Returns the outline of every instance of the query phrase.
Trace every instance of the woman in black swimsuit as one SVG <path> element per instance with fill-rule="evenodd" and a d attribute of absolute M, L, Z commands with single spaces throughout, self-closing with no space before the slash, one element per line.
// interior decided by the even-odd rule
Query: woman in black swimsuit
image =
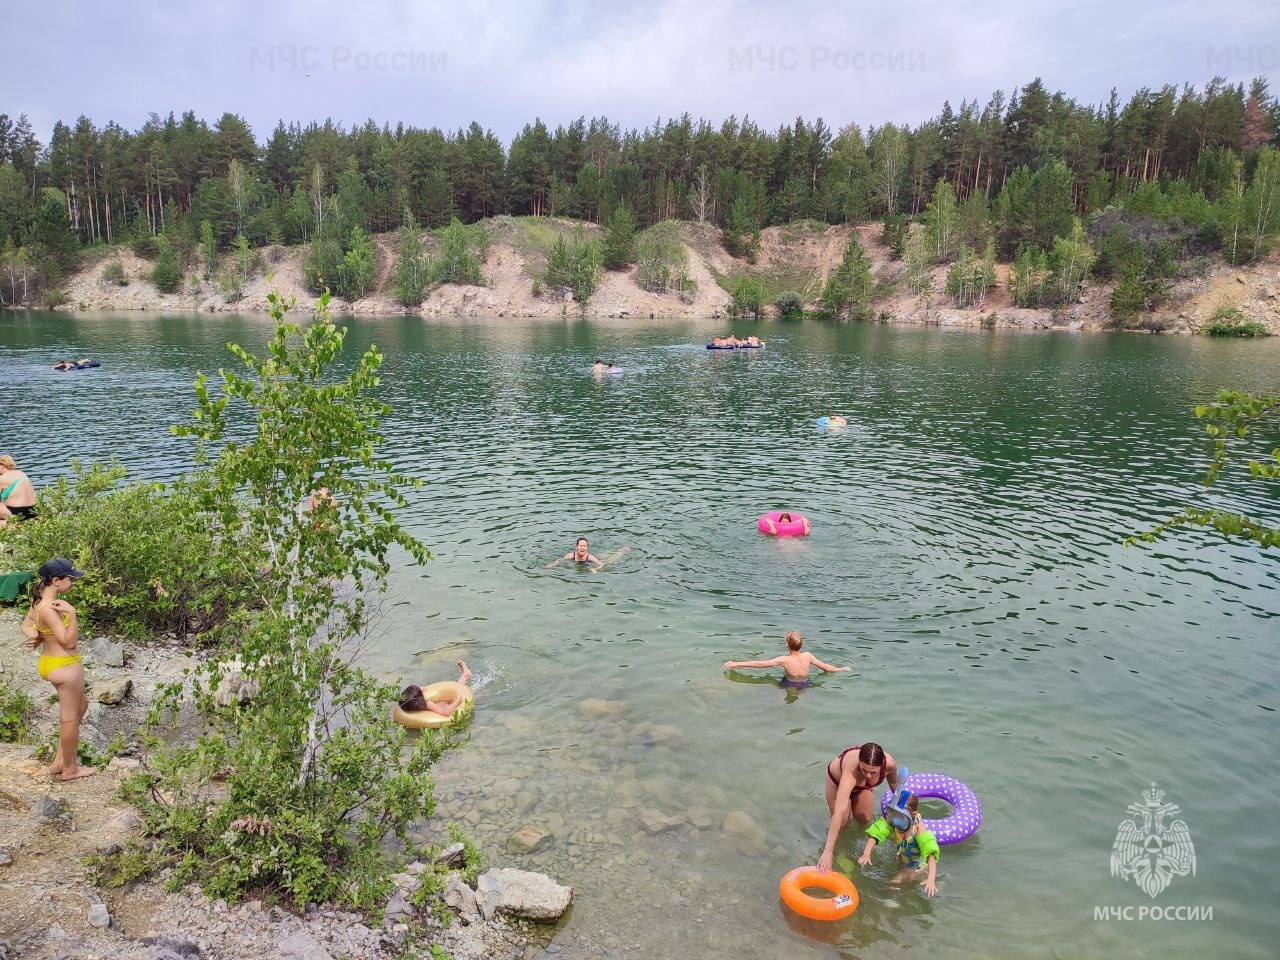
<path fill-rule="evenodd" d="M 841 829 L 854 819 L 864 828 L 874 820 L 874 790 L 887 779 L 892 791 L 898 790 L 899 776 L 897 762 L 876 743 L 866 743 L 859 746 L 849 747 L 827 764 L 825 788 L 826 798 L 831 815 L 824 851 L 818 863 L 819 872 L 826 872 L 831 866 L 835 845 Z"/>

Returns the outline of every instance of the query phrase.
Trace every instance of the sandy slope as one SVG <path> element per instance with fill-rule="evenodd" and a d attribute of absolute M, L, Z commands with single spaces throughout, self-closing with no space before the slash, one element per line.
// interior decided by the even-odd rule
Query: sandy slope
<path fill-rule="evenodd" d="M 1006 286 L 1008 265 L 998 265 L 998 283 L 979 308 L 956 309 L 945 294 L 946 266 L 934 268 L 934 292 L 919 297 L 904 291 L 903 267 L 880 241 L 880 225 L 832 226 L 804 223 L 762 230 L 759 255 L 754 265 L 730 256 L 724 249 L 717 228 L 685 222 L 679 228 L 689 256 L 689 273 L 698 286 L 693 293 L 651 293 L 637 287 L 633 270 L 605 273 L 599 288 L 584 312 L 567 295 L 533 294 L 533 280 L 545 270 L 545 255 L 527 242 L 511 217 L 500 217 L 488 223 L 492 244 L 482 265 L 485 286 L 445 286 L 432 290 L 416 313 L 429 316 L 479 316 L 546 317 L 566 315 L 623 318 L 726 316 L 730 297 L 716 280 L 728 283 L 745 274 L 767 277 L 770 287 L 795 289 L 811 304 L 816 304 L 826 279 L 839 262 L 848 236 L 855 230 L 870 260 L 878 292 L 871 305 L 874 313 L 895 323 L 955 326 L 987 325 L 1055 329 L 1101 329 L 1110 326 L 1109 285 L 1091 285 L 1078 303 L 1055 309 L 1015 309 Z M 260 312 L 268 309 L 267 296 L 273 289 L 307 309 L 317 300 L 304 286 L 301 248 L 268 247 L 263 252 L 268 271 L 247 283 L 242 299 L 230 304 L 210 284 L 189 273 L 183 293 L 160 294 L 148 280 L 151 265 L 122 247 L 82 270 L 67 282 L 67 309 Z M 1278 251 L 1262 264 L 1234 269 L 1218 262 L 1206 275 L 1176 283 L 1165 306 L 1152 315 L 1172 331 L 1193 332 L 1201 328 L 1220 305 L 1234 305 L 1280 334 L 1280 255 Z M 401 314 L 406 312 L 390 295 L 396 253 L 393 235 L 376 236 L 377 270 L 373 291 L 354 303 L 334 299 L 335 313 Z M 121 288 L 101 279 L 106 265 L 118 257 L 130 282 Z M 565 234 L 576 227 L 571 222 L 545 219 L 539 225 Z"/>

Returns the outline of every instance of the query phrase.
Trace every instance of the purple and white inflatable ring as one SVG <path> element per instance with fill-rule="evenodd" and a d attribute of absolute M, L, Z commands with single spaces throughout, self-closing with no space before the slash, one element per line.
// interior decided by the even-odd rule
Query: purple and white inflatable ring
<path fill-rule="evenodd" d="M 975 793 L 964 783 L 951 777 L 935 773 L 909 774 L 902 786 L 921 799 L 940 799 L 950 804 L 953 810 L 951 815 L 941 820 L 923 819 L 923 827 L 933 832 L 940 845 L 954 844 L 967 839 L 975 833 L 981 825 L 983 816 L 981 804 Z M 880 806 L 882 815 L 886 812 L 894 793 L 887 790 L 882 797 Z"/>

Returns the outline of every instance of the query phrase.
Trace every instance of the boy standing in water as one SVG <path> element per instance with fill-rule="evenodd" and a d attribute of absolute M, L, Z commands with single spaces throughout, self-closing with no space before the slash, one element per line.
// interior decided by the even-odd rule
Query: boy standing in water
<path fill-rule="evenodd" d="M 739 668 L 767 668 L 781 666 L 785 669 L 785 680 L 794 683 L 807 683 L 811 666 L 827 672 L 851 671 L 851 666 L 837 667 L 825 663 L 809 652 L 800 652 L 804 640 L 803 636 L 798 630 L 791 630 L 784 634 L 789 653 L 768 660 L 758 661 L 725 661 L 724 670 Z"/>

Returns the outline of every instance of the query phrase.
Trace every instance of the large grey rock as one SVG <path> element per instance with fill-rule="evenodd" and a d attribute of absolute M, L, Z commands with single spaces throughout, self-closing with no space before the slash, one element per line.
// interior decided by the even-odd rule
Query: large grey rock
<path fill-rule="evenodd" d="M 546 830 L 531 823 L 522 827 L 509 837 L 507 847 L 508 853 L 532 853 L 542 846 L 551 834 Z"/>
<path fill-rule="evenodd" d="M 498 868 L 487 872 L 479 878 L 482 885 L 488 877 L 492 886 L 496 886 L 498 893 L 496 910 L 501 913 L 523 919 L 545 922 L 555 921 L 560 918 L 569 907 L 572 897 L 572 888 L 557 883 L 543 874 L 506 868 Z"/>
<path fill-rule="evenodd" d="M 89 650 L 91 662 L 98 666 L 121 667 L 125 666 L 125 649 L 122 643 L 102 637 L 92 638 L 89 644 Z"/>
<path fill-rule="evenodd" d="M 65 811 L 63 805 L 50 795 L 41 795 L 32 803 L 31 812 L 42 819 L 47 820 L 54 820 L 64 815 Z"/>
<path fill-rule="evenodd" d="M 96 928 L 105 928 L 109 926 L 111 922 L 111 918 L 107 907 L 101 903 L 96 903 L 90 906 L 88 917 L 88 921 L 90 925 Z"/>
<path fill-rule="evenodd" d="M 492 920 L 498 907 L 502 894 L 502 886 L 492 871 L 487 871 L 478 878 L 475 894 L 476 905 L 481 914 L 486 921 Z"/>
<path fill-rule="evenodd" d="M 389 920 L 410 915 L 413 911 L 411 906 L 406 899 L 403 893 L 398 890 L 389 900 L 385 909 L 385 917 Z"/>
<path fill-rule="evenodd" d="M 722 828 L 725 832 L 735 835 L 746 849 L 763 851 L 766 847 L 766 837 L 763 829 L 750 814 L 741 810 L 735 810 L 727 813 L 722 823 Z"/>
<path fill-rule="evenodd" d="M 475 892 L 464 882 L 460 874 L 455 872 L 448 875 L 443 898 L 446 905 L 457 913 L 465 921 L 469 923 L 479 919 L 480 915 Z"/>
<path fill-rule="evenodd" d="M 100 703 L 110 705 L 116 705 L 122 702 L 129 694 L 132 688 L 133 680 L 127 677 L 119 679 L 102 681 L 93 685 L 95 699 Z"/>
<path fill-rule="evenodd" d="M 465 845 L 461 842 L 456 842 L 446 847 L 437 854 L 435 858 L 436 862 L 443 865 L 454 865 L 462 863 L 465 855 Z M 412 872 L 412 864 L 408 869 Z"/>
<path fill-rule="evenodd" d="M 248 703 L 260 693 L 260 683 L 246 676 L 243 662 L 237 657 L 219 664 L 220 680 L 214 695 L 216 706 L 226 707 L 236 703 Z"/>
<path fill-rule="evenodd" d="M 673 828 L 680 825 L 684 822 L 684 818 L 678 815 L 667 814 L 657 808 L 647 807 L 642 807 L 638 812 L 637 816 L 647 832 L 651 834 L 659 833 Z"/>
<path fill-rule="evenodd" d="M 276 954 L 277 960 L 334 960 L 314 936 L 306 930 L 301 930 L 291 935 L 278 945 Z"/>

